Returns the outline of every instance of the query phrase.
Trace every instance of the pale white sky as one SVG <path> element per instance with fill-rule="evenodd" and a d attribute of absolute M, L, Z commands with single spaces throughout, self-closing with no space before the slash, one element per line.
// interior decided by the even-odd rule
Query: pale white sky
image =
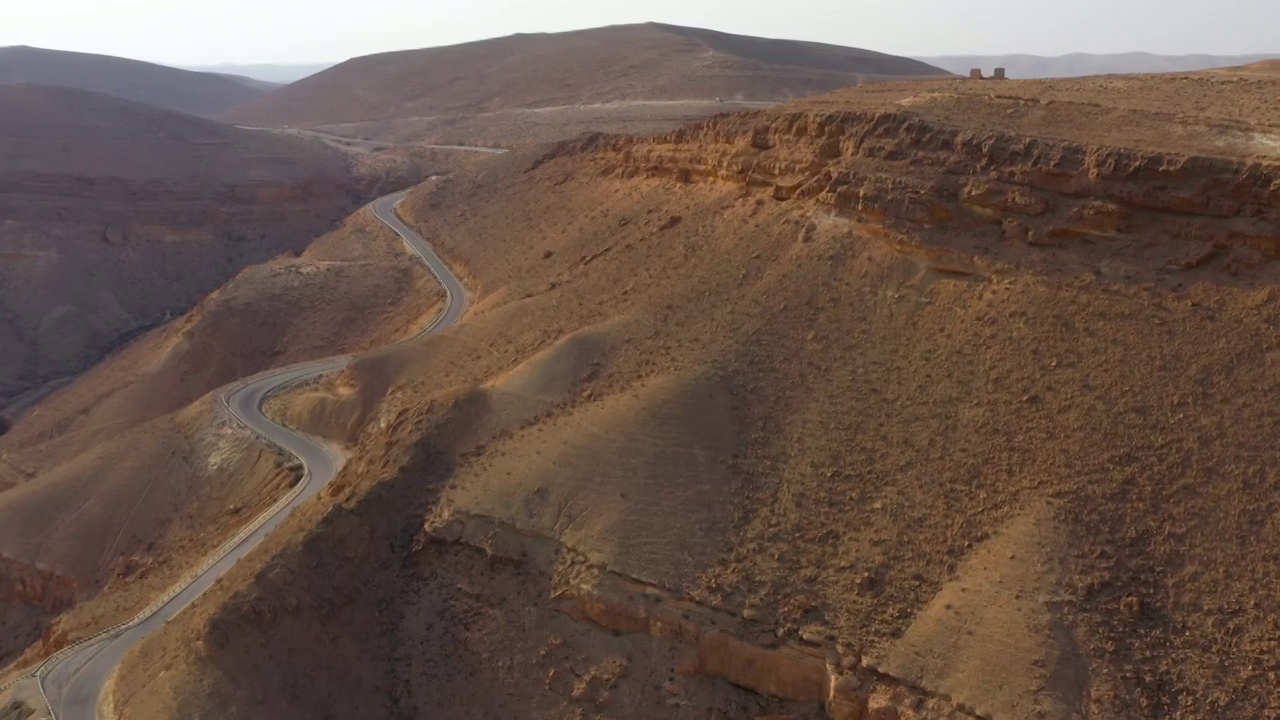
<path fill-rule="evenodd" d="M 1280 53 L 1280 0 L 857 0 L 638 0 L 625 4 L 610 0 L 169 0 L 0 0 L 0 45 L 24 45 L 110 54 L 177 65 L 228 62 L 296 62 L 338 60 L 376 52 L 450 44 L 520 32 L 554 31 L 651 20 L 761 36 L 820 41 L 905 55 L 1102 52 L 1145 51 L 1166 54 L 1202 53 L 1219 54 Z"/>

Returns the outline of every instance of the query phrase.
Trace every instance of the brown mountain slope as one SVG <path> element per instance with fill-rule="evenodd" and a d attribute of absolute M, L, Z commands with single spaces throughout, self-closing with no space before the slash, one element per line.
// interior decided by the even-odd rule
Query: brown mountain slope
<path fill-rule="evenodd" d="M 297 251 L 356 207 L 373 188 L 357 176 L 343 152 L 306 139 L 240 130 L 198 118 L 85 91 L 30 85 L 0 86 L 0 200 L 0 350 L 0 408 L 20 393 L 84 369 L 124 338 L 182 312 L 242 268 L 287 251 Z"/>
<path fill-rule="evenodd" d="M 476 301 L 466 319 L 442 336 L 361 357 L 340 376 L 279 399 L 273 410 L 300 427 L 351 443 L 354 452 L 328 497 L 301 511 L 192 609 L 126 659 L 110 699 L 119 716 L 146 720 L 219 711 L 248 719 L 337 716 L 746 719 L 764 716 L 929 719 L 1273 717 L 1280 622 L 1280 458 L 1277 454 L 1280 308 L 1280 161 L 1265 140 L 1276 116 L 1276 81 L 1163 77 L 1024 83 L 953 82 L 869 85 L 771 110 L 717 118 L 656 138 L 593 137 L 546 152 L 512 153 L 418 191 L 402 209 L 472 280 Z"/>
<path fill-rule="evenodd" d="M 719 32 L 649 23 L 552 34 L 519 35 L 452 46 L 366 56 L 347 61 L 226 114 L 239 123 L 304 126 L 437 115 L 466 115 L 515 109 L 643 100 L 708 100 L 717 97 L 741 100 L 783 100 L 883 77 L 945 75 L 944 71 L 914 60 L 838 46 L 731 35 Z"/>
<path fill-rule="evenodd" d="M 275 366 L 381 345 L 418 329 L 433 316 L 440 289 L 391 231 L 363 211 L 311 245 L 299 258 L 281 258 L 246 269 L 183 316 L 133 341 L 45 400 L 0 440 L 0 475 L 16 487 L 0 490 L 0 664 L 27 645 L 59 614 L 55 629 L 46 632 L 40 650 L 122 620 L 276 498 L 295 477 L 284 461 L 229 419 L 209 392 L 233 380 Z M 40 590 L 15 598 L 5 596 L 6 562 L 22 568 L 39 568 L 75 589 L 71 596 Z M 18 610 L 24 623 L 4 619 Z"/>
<path fill-rule="evenodd" d="M 128 100 L 204 117 L 215 117 L 229 109 L 265 95 L 268 91 L 242 79 L 217 74 L 188 71 L 145 62 L 110 56 L 18 46 L 0 47 L 0 85 L 26 83 L 66 87 L 97 92 Z"/>

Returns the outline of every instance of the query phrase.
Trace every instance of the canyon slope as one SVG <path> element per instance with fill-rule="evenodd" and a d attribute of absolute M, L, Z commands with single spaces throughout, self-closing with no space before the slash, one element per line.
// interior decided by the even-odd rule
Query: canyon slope
<path fill-rule="evenodd" d="M 33 85 L 0 85 L 0 153 L 6 160 L 0 171 L 0 240 L 0 409 L 43 385 L 80 372 L 132 335 L 180 314 L 245 267 L 287 252 L 297 252 L 356 208 L 376 189 L 344 153 L 316 141 L 239 129 L 191 116 L 86 91 Z"/>
<path fill-rule="evenodd" d="M 547 34 L 524 34 L 452 46 L 372 55 L 348 60 L 226 114 L 236 123 L 272 126 L 322 126 L 347 133 L 384 137 L 443 140 L 474 137 L 464 134 L 472 123 L 540 124 L 579 119 L 564 106 L 591 107 L 620 103 L 631 109 L 656 101 L 696 103 L 699 116 L 725 110 L 713 101 L 777 101 L 890 77 L 947 75 L 944 71 L 915 60 L 841 46 L 734 35 L 706 30 L 651 23 Z M 648 114 L 660 112 L 682 118 L 688 107 L 649 107 Z M 529 140 L 514 128 L 502 127 L 507 136 Z"/>
<path fill-rule="evenodd" d="M 380 346 L 422 328 L 432 317 L 442 296 L 437 284 L 391 231 L 362 210 L 296 257 L 285 256 L 244 270 L 186 314 L 141 336 L 41 402 L 0 439 L 0 668 L 18 658 L 33 659 L 134 613 L 298 481 L 301 468 L 261 442 L 228 416 L 214 390 L 236 379 L 282 365 Z"/>
<path fill-rule="evenodd" d="M 419 187 L 401 211 L 467 278 L 475 301 L 466 319 L 445 334 L 362 354 L 341 374 L 275 398 L 268 410 L 292 425 L 346 444 L 352 457 L 325 495 L 301 510 L 194 606 L 127 657 L 104 704 L 112 716 L 143 720 L 216 714 L 275 720 L 324 716 L 748 719 L 768 716 L 899 720 L 1273 717 L 1280 622 L 1280 500 L 1274 403 L 1280 384 L 1280 155 L 1277 77 L 1253 73 L 1016 82 L 927 81 L 866 85 L 757 112 L 723 115 L 656 137 L 596 135 L 494 158 Z"/>
<path fill-rule="evenodd" d="M 250 102 L 266 94 L 269 89 L 251 79 L 178 69 L 146 62 L 111 56 L 19 46 L 0 47 L 0 84 L 38 84 L 86 90 L 193 115 L 212 118 L 236 106 Z"/>

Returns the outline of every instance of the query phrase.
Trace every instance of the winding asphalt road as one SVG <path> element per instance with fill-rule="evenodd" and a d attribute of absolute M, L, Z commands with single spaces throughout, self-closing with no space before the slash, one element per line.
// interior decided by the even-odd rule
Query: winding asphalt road
<path fill-rule="evenodd" d="M 141 640 L 183 610 L 284 521 L 293 509 L 316 496 L 343 466 L 344 457 L 338 448 L 321 440 L 292 431 L 265 416 L 260 408 L 269 396 L 287 385 L 345 368 L 352 356 L 340 356 L 265 372 L 237 382 L 225 390 L 221 398 L 235 418 L 256 433 L 298 457 L 306 471 L 299 484 L 215 553 L 183 582 L 134 619 L 49 659 L 35 672 L 51 716 L 59 720 L 96 720 L 98 699 L 109 678 L 126 653 Z M 435 320 L 413 337 L 445 330 L 461 317 L 466 307 L 465 288 L 431 247 L 396 216 L 395 209 L 408 190 L 379 198 L 370 205 L 375 216 L 399 234 L 441 284 L 447 294 L 443 310 Z M 462 148 L 490 153 L 494 149 Z"/>

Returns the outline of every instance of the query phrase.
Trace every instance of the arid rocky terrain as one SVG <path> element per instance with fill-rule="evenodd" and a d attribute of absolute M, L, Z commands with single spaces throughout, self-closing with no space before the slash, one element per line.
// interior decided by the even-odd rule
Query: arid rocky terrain
<path fill-rule="evenodd" d="M 419 326 L 438 300 L 439 290 L 390 231 L 358 209 L 364 201 L 445 170 L 457 159 L 429 149 L 351 147 L 288 134 L 245 130 L 164 109 L 76 89 L 20 84 L 0 89 L 0 366 L 0 667 L 22 657 L 37 657 L 136 612 L 296 481 L 301 468 L 233 423 L 212 391 L 234 380 L 282 364 L 381 345 Z"/>
<path fill-rule="evenodd" d="M 945 71 L 914 60 L 855 48 L 743 36 L 648 22 L 564 33 L 526 34 L 445 47 L 358 57 L 303 79 L 265 97 L 231 110 L 224 116 L 234 122 L 262 126 L 316 127 L 364 137 L 434 142 L 479 141 L 514 143 L 569 137 L 584 129 L 616 129 L 619 121 L 638 123 L 627 130 L 666 130 L 687 119 L 735 108 L 710 103 L 718 97 L 727 103 L 777 101 L 888 78 L 948 75 Z"/>
<path fill-rule="evenodd" d="M 213 390 L 232 381 L 275 366 L 379 346 L 413 332 L 430 318 L 441 292 L 430 277 L 412 261 L 398 238 L 362 211 L 296 257 L 284 257 L 246 269 L 183 316 L 144 335 L 46 399 L 0 440 L 0 552 L 8 572 L 0 572 L 0 606 L 23 619 L 2 625 L 13 634 L 0 637 L 0 665 L 26 648 L 38 655 L 131 615 L 298 480 L 299 468 L 230 420 Z"/>
<path fill-rule="evenodd" d="M 127 657 L 105 701 L 114 717 L 385 717 L 966 719 L 1265 718 L 1280 714 L 1280 502 L 1274 397 L 1280 386 L 1280 104 L 1280 80 L 1256 68 L 1243 72 L 1026 82 L 920 81 L 866 85 L 754 112 L 717 116 L 656 137 L 596 134 L 478 162 L 418 187 L 401 212 L 461 271 L 474 297 L 467 319 L 445 334 L 363 353 L 341 374 L 276 397 L 267 409 L 286 423 L 344 444 L 351 458 L 323 498 L 301 510 L 196 604 Z"/>
<path fill-rule="evenodd" d="M 302 248 L 379 191 L 383 181 L 345 153 L 317 141 L 239 129 L 182 114 L 85 91 L 34 85 L 0 85 L 0 218 L 0 410 L 44 386 L 80 372 L 135 334 L 182 313 L 245 267 Z"/>
<path fill-rule="evenodd" d="M 102 55 L 17 46 L 0 48 L 0 85 L 35 84 L 86 90 L 188 114 L 211 118 L 265 95 L 272 86 L 248 78 L 185 70 L 129 59 Z"/>

